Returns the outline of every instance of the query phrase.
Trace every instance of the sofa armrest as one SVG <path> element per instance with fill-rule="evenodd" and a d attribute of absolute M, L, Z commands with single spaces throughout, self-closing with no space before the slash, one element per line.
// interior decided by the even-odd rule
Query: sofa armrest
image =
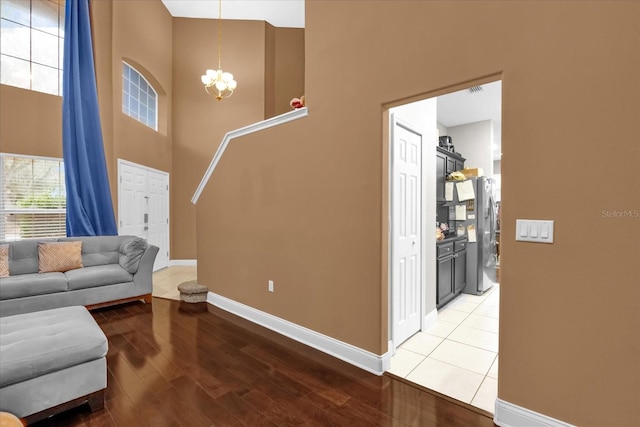
<path fill-rule="evenodd" d="M 148 245 L 140 260 L 138 268 L 136 272 L 133 276 L 134 285 L 140 292 L 140 294 L 151 294 L 153 289 L 152 276 L 154 263 L 159 250 L 158 246 Z"/>

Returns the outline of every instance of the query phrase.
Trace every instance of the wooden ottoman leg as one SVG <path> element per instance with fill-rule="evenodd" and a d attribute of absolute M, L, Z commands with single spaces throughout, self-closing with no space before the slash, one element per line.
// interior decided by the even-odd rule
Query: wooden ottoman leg
<path fill-rule="evenodd" d="M 93 412 L 101 409 L 104 407 L 105 397 L 105 389 L 92 393 L 87 396 L 87 402 L 91 411 Z"/>

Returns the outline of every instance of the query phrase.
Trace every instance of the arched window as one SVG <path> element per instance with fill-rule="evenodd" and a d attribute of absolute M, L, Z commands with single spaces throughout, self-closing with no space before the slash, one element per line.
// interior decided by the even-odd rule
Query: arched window
<path fill-rule="evenodd" d="M 123 74 L 122 81 L 123 85 L 122 100 L 122 109 L 123 113 L 151 128 L 158 131 L 158 96 L 156 91 L 146 79 L 135 68 L 123 61 Z"/>

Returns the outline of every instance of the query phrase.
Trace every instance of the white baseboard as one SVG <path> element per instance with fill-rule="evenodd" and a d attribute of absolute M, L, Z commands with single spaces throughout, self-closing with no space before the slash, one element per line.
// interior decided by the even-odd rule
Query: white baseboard
<path fill-rule="evenodd" d="M 495 405 L 494 423 L 502 427 L 574 427 L 573 425 L 547 416 L 505 401 L 498 398 Z"/>
<path fill-rule="evenodd" d="M 207 302 L 215 306 L 302 343 L 323 352 L 377 375 L 381 375 L 389 368 L 391 355 L 389 351 L 382 355 L 378 355 L 322 334 L 259 310 L 208 291 Z"/>
<path fill-rule="evenodd" d="M 169 261 L 169 266 L 196 266 L 197 264 L 197 260 L 195 259 L 174 259 Z"/>
<path fill-rule="evenodd" d="M 426 331 L 428 328 L 432 326 L 437 322 L 438 318 L 438 314 L 437 309 L 435 309 L 430 312 L 424 316 L 421 329 L 422 332 Z"/>

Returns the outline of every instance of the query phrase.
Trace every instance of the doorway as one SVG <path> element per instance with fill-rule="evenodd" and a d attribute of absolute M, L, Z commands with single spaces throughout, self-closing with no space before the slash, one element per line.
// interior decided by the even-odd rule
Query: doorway
<path fill-rule="evenodd" d="M 118 158 L 118 230 L 120 235 L 134 235 L 146 239 L 148 243 L 159 247 L 159 251 L 152 270 L 156 271 L 169 266 L 169 173 L 151 168 Z"/>
<path fill-rule="evenodd" d="M 459 86 L 457 91 L 446 92 L 425 100 L 392 108 L 388 112 L 396 118 L 410 120 L 426 134 L 431 128 L 434 132 L 423 140 L 423 175 L 432 182 L 423 189 L 425 226 L 423 244 L 423 265 L 421 329 L 403 343 L 396 342 L 397 335 L 394 324 L 390 324 L 391 351 L 396 353 L 391 360 L 390 373 L 493 413 L 497 390 L 499 311 L 499 283 L 479 295 L 463 293 L 436 308 L 436 242 L 433 230 L 437 209 L 435 189 L 436 151 L 438 135 L 452 135 L 456 152 L 467 158 L 466 167 L 472 168 L 483 167 L 486 176 L 493 178 L 498 190 L 500 186 L 501 116 L 501 81 L 484 80 L 474 85 Z M 391 322 L 395 322 L 397 304 L 392 300 L 397 297 L 393 270 L 396 266 L 391 256 L 395 233 L 393 229 L 395 221 L 390 217 L 390 252 L 389 265 Z M 428 100 L 436 104 L 433 115 L 412 111 Z M 393 172 L 390 166 L 389 204 L 393 206 L 394 195 Z M 491 105 L 485 105 L 479 97 L 470 97 L 477 94 L 490 96 Z M 389 124 L 389 140 L 390 157 L 393 145 L 392 124 Z M 486 132 L 482 138 L 476 138 L 476 132 Z M 497 113 L 497 121 L 489 115 Z M 465 104 L 461 107 L 455 107 L 460 102 Z M 499 190 L 496 199 L 500 201 Z M 394 210 L 390 206 L 389 215 Z"/>

